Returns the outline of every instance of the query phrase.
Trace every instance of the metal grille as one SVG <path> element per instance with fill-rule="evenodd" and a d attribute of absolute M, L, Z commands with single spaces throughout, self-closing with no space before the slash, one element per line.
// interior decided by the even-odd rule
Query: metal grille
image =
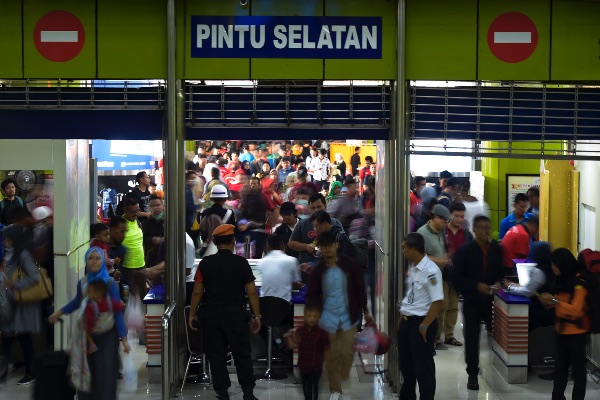
<path fill-rule="evenodd" d="M 440 154 L 470 156 L 560 159 L 600 159 L 600 153 L 588 150 L 584 153 L 577 153 L 577 142 L 600 142 L 600 88 L 577 85 L 549 85 L 537 83 L 469 82 L 438 83 L 440 87 L 419 86 L 419 82 L 410 82 L 410 116 L 411 154 Z M 457 146 L 455 140 L 468 140 L 469 146 Z M 438 143 L 441 139 L 449 144 L 440 147 Z"/>
<path fill-rule="evenodd" d="M 145 110 L 160 110 L 164 109 L 165 82 L 161 80 L 127 81 L 72 81 L 60 80 L 22 80 L 0 81 L 0 109 L 21 109 L 44 110 L 60 109 L 69 110 L 88 110 L 92 109 L 103 110 L 128 109 Z"/>
<path fill-rule="evenodd" d="M 190 82 L 186 82 L 186 124 L 188 128 L 196 128 L 204 134 L 210 134 L 211 130 L 220 132 L 225 129 L 247 132 L 253 130 L 268 136 L 267 130 L 277 130 L 281 136 L 281 130 L 302 131 L 306 134 L 319 136 L 323 130 L 364 139 L 385 139 L 389 138 L 390 114 L 390 87 L 389 83 L 360 86 L 351 82 L 345 85 L 336 83 L 325 85 L 319 81 L 294 82 L 290 81 L 250 82 L 233 85 L 229 82 L 224 81 L 217 85 Z"/>

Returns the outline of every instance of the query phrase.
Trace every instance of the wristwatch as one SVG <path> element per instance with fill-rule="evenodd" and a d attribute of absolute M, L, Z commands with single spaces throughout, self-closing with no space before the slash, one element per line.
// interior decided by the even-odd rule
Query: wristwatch
<path fill-rule="evenodd" d="M 422 331 L 426 331 L 428 327 L 428 326 L 424 324 L 420 324 L 422 325 L 419 325 L 419 329 Z"/>
<path fill-rule="evenodd" d="M 554 298 L 550 301 L 552 302 L 550 303 L 555 305 L 559 303 L 559 300 L 555 298 Z"/>
<path fill-rule="evenodd" d="M 257 315 L 253 315 L 253 317 L 255 320 L 259 320 L 263 318 L 262 317 L 261 315 L 255 316 Z"/>

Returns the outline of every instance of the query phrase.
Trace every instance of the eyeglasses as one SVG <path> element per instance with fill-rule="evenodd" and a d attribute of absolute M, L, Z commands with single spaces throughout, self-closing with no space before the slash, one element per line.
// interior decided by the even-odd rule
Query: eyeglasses
<path fill-rule="evenodd" d="M 140 210 L 138 209 L 134 210 L 130 210 L 126 209 L 124 211 L 131 214 L 139 214 L 140 212 Z"/>

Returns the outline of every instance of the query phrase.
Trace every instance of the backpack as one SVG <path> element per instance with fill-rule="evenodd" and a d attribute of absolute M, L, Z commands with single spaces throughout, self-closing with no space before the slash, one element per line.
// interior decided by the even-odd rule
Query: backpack
<path fill-rule="evenodd" d="M 362 267 L 367 267 L 368 261 L 368 254 L 369 250 L 368 245 L 368 240 L 363 238 L 359 238 L 354 235 L 350 235 L 349 239 L 351 246 L 352 257 L 357 264 Z M 336 241 L 339 242 L 339 236 L 346 233 L 340 232 L 336 236 Z"/>
<path fill-rule="evenodd" d="M 588 293 L 587 297 L 588 309 L 588 314 L 590 318 L 591 325 L 590 332 L 594 334 L 600 333 L 600 251 L 595 251 L 588 248 L 581 251 L 578 256 L 578 261 L 584 269 L 581 280 Z"/>
<path fill-rule="evenodd" d="M 4 198 L 1 202 L 0 200 L 0 213 L 1 215 L 4 211 L 5 207 Z M 24 207 L 24 203 L 22 198 L 18 196 L 15 196 L 18 201 L 19 205 L 23 208 Z"/>

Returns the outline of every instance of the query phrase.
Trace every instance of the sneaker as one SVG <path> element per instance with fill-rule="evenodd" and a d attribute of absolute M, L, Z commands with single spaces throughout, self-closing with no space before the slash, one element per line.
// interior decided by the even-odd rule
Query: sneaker
<path fill-rule="evenodd" d="M 35 378 L 31 375 L 25 375 L 22 379 L 17 382 L 17 385 L 22 385 L 24 386 L 32 384 L 35 380 Z"/>
<path fill-rule="evenodd" d="M 341 396 L 341 393 L 337 392 L 333 392 L 333 394 L 332 392 L 329 400 L 339 400 Z"/>
<path fill-rule="evenodd" d="M 468 378 L 467 389 L 470 390 L 479 390 L 478 377 L 476 376 L 469 376 Z"/>
<path fill-rule="evenodd" d="M 260 400 L 253 395 L 249 395 L 251 396 L 245 396 L 244 395 L 243 400 Z"/>

